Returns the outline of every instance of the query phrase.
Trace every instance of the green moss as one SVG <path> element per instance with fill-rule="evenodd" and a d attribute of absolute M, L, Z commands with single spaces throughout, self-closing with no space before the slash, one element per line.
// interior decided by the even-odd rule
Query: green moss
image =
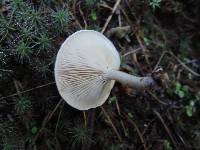
<path fill-rule="evenodd" d="M 16 47 L 16 51 L 18 56 L 19 61 L 22 63 L 26 60 L 30 61 L 30 54 L 31 56 L 32 52 L 31 48 L 27 45 L 28 44 L 23 41 L 19 41 Z"/>
<path fill-rule="evenodd" d="M 52 13 L 52 15 L 54 28 L 60 32 L 58 33 L 66 32 L 67 30 L 67 28 L 70 22 L 70 18 L 69 13 L 67 9 L 59 9 L 55 11 Z"/>
<path fill-rule="evenodd" d="M 31 101 L 26 97 L 20 97 L 16 99 L 15 104 L 15 109 L 18 114 L 22 114 L 29 110 L 31 107 Z"/>

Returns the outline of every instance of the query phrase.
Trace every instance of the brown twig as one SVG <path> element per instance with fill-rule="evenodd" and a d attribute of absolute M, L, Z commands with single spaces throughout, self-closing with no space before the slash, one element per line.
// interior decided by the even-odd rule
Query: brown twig
<path fill-rule="evenodd" d="M 155 117 L 147 123 L 143 131 L 142 130 L 142 135 L 144 135 L 148 130 L 148 129 L 153 122 L 156 121 L 157 118 Z"/>
<path fill-rule="evenodd" d="M 143 44 L 138 34 L 136 32 L 136 35 L 135 35 L 138 42 L 142 50 L 146 61 L 151 71 L 152 71 L 152 70 L 149 59 L 148 58 L 147 54 L 147 50 L 145 46 Z"/>
<path fill-rule="evenodd" d="M 140 131 L 135 122 L 129 118 L 125 113 L 124 115 L 126 118 L 133 126 L 135 128 L 138 135 L 145 150 L 149 150 L 148 149 L 146 145 L 146 143 L 143 137 L 143 136 Z"/>
<path fill-rule="evenodd" d="M 162 101 L 153 93 L 149 90 L 146 91 L 155 99 L 155 100 L 161 104 L 167 106 L 165 105 L 169 105 L 168 104 Z"/>
<path fill-rule="evenodd" d="M 176 57 L 172 51 L 167 52 L 172 56 L 178 61 L 180 65 L 183 65 L 181 66 L 195 76 L 200 77 L 200 74 L 196 72 L 191 69 L 186 65 L 177 57 Z"/>
<path fill-rule="evenodd" d="M 111 7 L 104 3 L 102 5 L 101 3 L 97 5 L 104 8 L 106 8 L 112 11 L 112 7 Z"/>
<path fill-rule="evenodd" d="M 152 72 L 152 70 L 149 59 L 148 58 L 147 54 L 147 50 L 145 46 L 143 44 L 138 34 L 137 33 L 137 29 L 134 29 L 133 27 L 133 23 L 129 17 L 126 12 L 123 8 L 124 7 L 120 7 L 121 10 L 127 21 L 132 28 L 131 28 L 133 33 L 135 33 L 136 38 L 144 54 L 145 59 L 148 65 L 151 70 Z M 139 19 L 137 19 L 137 22 L 139 22 Z"/>
<path fill-rule="evenodd" d="M 122 6 L 120 6 L 120 11 L 121 9 L 122 13 L 125 17 L 129 25 L 131 26 L 133 23 L 128 16 L 126 12 Z M 135 33 L 134 31 L 133 33 Z"/>
<path fill-rule="evenodd" d="M 157 69 L 165 55 L 169 52 L 165 51 L 164 51 L 161 55 L 158 61 L 157 62 L 157 63 L 154 68 L 153 71 L 155 71 Z"/>
<path fill-rule="evenodd" d="M 178 147 L 169 129 L 165 123 L 163 119 L 160 114 L 156 111 L 154 111 L 154 112 L 163 125 L 170 138 L 173 143 L 174 147 L 178 150 Z"/>
<path fill-rule="evenodd" d="M 168 50 L 170 51 L 164 51 L 160 57 L 157 63 L 154 68 L 154 70 L 157 68 L 164 57 L 167 53 L 171 55 L 177 62 L 178 60 L 178 62 L 184 69 L 188 71 L 195 76 L 200 77 L 200 74 L 194 71 L 190 68 L 184 63 L 176 56 L 175 55 L 172 51 Z"/>
<path fill-rule="evenodd" d="M 122 57 L 125 57 L 131 54 L 136 53 L 141 50 L 141 47 L 140 47 L 138 48 L 137 48 L 127 52 L 128 53 L 123 54 Z"/>
<path fill-rule="evenodd" d="M 75 22 L 79 27 L 80 29 L 84 28 L 82 26 L 76 18 L 71 12 L 70 14 L 75 21 Z"/>
<path fill-rule="evenodd" d="M 88 114 L 88 120 L 90 120 L 90 122 L 88 122 L 88 127 L 90 130 L 90 137 L 92 137 L 94 132 L 95 121 L 95 117 L 96 109 L 93 109 L 89 111 Z M 92 142 L 91 139 L 87 145 L 87 149 L 90 150 L 90 149 L 92 145 Z"/>
<path fill-rule="evenodd" d="M 132 28 L 131 28 L 133 33 L 135 33 L 136 38 L 140 46 L 140 47 L 142 50 L 144 54 L 145 59 L 150 69 L 152 70 L 149 59 L 148 60 L 147 52 L 146 54 L 147 50 L 145 46 L 144 46 L 139 36 L 136 31 L 138 30 L 133 28 L 133 23 L 129 17 L 126 12 L 123 8 L 124 7 L 120 7 L 121 10 L 127 21 Z M 139 22 L 138 20 L 137 22 Z"/>
<path fill-rule="evenodd" d="M 114 6 L 110 15 L 107 19 L 101 31 L 101 33 L 104 33 L 109 23 L 112 18 L 112 17 L 116 10 L 121 1 L 122 0 L 117 0 Z"/>
<path fill-rule="evenodd" d="M 84 15 L 83 11 L 82 11 L 80 3 L 79 4 L 79 11 L 82 17 L 84 24 L 84 29 L 88 29 L 86 28 L 88 27 L 87 22 Z"/>
<path fill-rule="evenodd" d="M 118 115 L 122 115 L 121 114 L 120 108 L 118 103 L 118 99 L 116 99 L 115 102 L 118 114 Z"/>
<path fill-rule="evenodd" d="M 17 94 L 20 98 L 22 96 L 20 92 L 20 87 L 22 89 L 21 85 L 20 84 L 17 80 L 14 79 L 13 81 L 14 83 L 15 89 L 16 87 Z"/>
<path fill-rule="evenodd" d="M 54 84 L 55 84 L 55 82 L 52 82 L 42 85 L 29 89 L 19 92 L 13 94 L 3 97 L 0 98 L 0 100 L 1 100 L 12 97 L 17 96 L 19 94 L 27 93 L 28 92 L 41 88 Z"/>
<path fill-rule="evenodd" d="M 86 128 L 87 126 L 87 122 L 86 111 L 83 111 L 84 124 Z"/>
<path fill-rule="evenodd" d="M 122 139 L 119 133 L 113 123 L 111 119 L 103 107 L 102 105 L 101 108 L 101 109 L 105 116 L 108 120 L 111 125 L 113 130 L 116 134 L 120 142 L 122 141 Z"/>
<path fill-rule="evenodd" d="M 133 63 L 137 68 L 142 75 L 144 75 L 144 73 L 142 69 L 140 68 L 142 68 L 139 63 L 137 58 L 137 54 L 135 53 L 132 54 L 132 59 Z"/>
<path fill-rule="evenodd" d="M 64 104 L 63 104 L 60 109 L 60 110 L 57 121 L 55 129 L 55 132 L 54 132 L 56 136 L 57 132 L 58 126 L 61 116 L 63 110 Z"/>

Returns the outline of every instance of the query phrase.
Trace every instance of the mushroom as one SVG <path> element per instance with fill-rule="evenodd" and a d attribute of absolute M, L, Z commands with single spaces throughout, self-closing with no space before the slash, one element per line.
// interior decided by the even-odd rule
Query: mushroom
<path fill-rule="evenodd" d="M 155 81 L 152 76 L 142 77 L 138 77 L 119 71 L 120 63 L 120 56 L 112 42 L 102 34 L 96 31 L 90 30 L 80 30 L 68 37 L 62 45 L 57 55 L 55 65 L 55 79 L 58 90 L 61 96 L 68 104 L 77 109 L 82 110 L 87 110 L 91 108 L 95 108 L 102 105 L 107 99 L 114 85 L 115 81 L 120 82 L 136 89 L 144 89 L 151 86 L 155 85 Z"/>

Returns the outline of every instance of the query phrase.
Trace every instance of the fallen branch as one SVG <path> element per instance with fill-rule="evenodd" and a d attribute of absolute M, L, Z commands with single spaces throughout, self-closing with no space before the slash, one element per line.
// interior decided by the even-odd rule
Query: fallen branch
<path fill-rule="evenodd" d="M 116 10 L 121 1 L 122 0 L 117 0 L 114 6 L 110 15 L 107 19 L 106 22 L 103 27 L 101 31 L 101 33 L 104 33 L 109 23 L 112 18 L 112 17 Z"/>
<path fill-rule="evenodd" d="M 55 82 L 52 82 L 42 85 L 29 89 L 19 92 L 13 94 L 3 97 L 0 98 L 0 100 L 1 100 L 12 97 L 16 96 L 20 94 L 26 93 L 37 89 L 45 87 L 50 85 L 55 84 Z"/>

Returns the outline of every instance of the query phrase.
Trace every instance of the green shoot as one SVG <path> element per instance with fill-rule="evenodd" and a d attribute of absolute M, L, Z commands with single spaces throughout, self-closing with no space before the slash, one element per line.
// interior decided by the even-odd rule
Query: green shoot
<path fill-rule="evenodd" d="M 34 126 L 31 128 L 31 133 L 34 134 L 36 134 L 38 131 L 38 127 Z"/>
<path fill-rule="evenodd" d="M 184 97 L 188 96 L 189 92 L 189 87 L 186 85 L 182 85 L 178 82 L 176 82 L 175 85 L 175 92 L 180 98 L 184 98 Z"/>
<path fill-rule="evenodd" d="M 17 7 L 19 9 L 23 7 L 24 5 L 23 0 L 12 0 L 11 3 L 12 6 L 14 6 L 12 7 L 16 9 Z"/>
<path fill-rule="evenodd" d="M 116 101 L 117 99 L 117 97 L 115 96 L 111 97 L 110 97 L 108 101 L 109 105 L 110 104 Z"/>
<path fill-rule="evenodd" d="M 60 9 L 62 10 L 58 10 L 54 12 L 53 12 L 52 16 L 53 18 L 53 22 L 56 29 L 59 30 L 60 33 L 66 31 L 65 29 L 68 27 L 70 20 L 70 18 L 68 10 L 64 9 Z"/>
<path fill-rule="evenodd" d="M 90 16 L 93 21 L 96 21 L 97 20 L 97 16 L 95 11 L 93 10 L 92 9 Z"/>
<path fill-rule="evenodd" d="M 86 144 L 92 141 L 90 134 L 91 131 L 86 127 L 83 125 L 78 125 L 74 127 L 73 127 L 69 133 L 72 134 L 72 147 L 75 148 L 77 144 L 78 145 L 81 145 Z"/>
<path fill-rule="evenodd" d="M 192 99 L 189 104 L 190 105 L 185 106 L 186 113 L 188 117 L 192 117 L 194 112 L 195 112 L 195 103 Z"/>
<path fill-rule="evenodd" d="M 18 114 L 22 114 L 29 110 L 31 107 L 31 102 L 28 98 L 24 97 L 20 97 L 16 99 L 15 105 L 15 109 Z"/>
<path fill-rule="evenodd" d="M 47 34 L 41 33 L 43 34 L 39 34 L 39 36 L 35 38 L 37 38 L 37 43 L 35 44 L 38 44 L 40 49 L 45 50 L 43 49 L 47 49 L 51 47 L 51 40 L 48 36 Z"/>
<path fill-rule="evenodd" d="M 16 47 L 16 51 L 18 56 L 18 59 L 21 60 L 19 61 L 23 63 L 24 60 L 30 60 L 30 56 L 32 53 L 32 51 L 24 41 L 19 41 Z"/>
<path fill-rule="evenodd" d="M 154 11 L 156 7 L 160 7 L 160 4 L 162 0 L 149 0 L 149 4 L 153 9 Z"/>
<path fill-rule="evenodd" d="M 164 145 L 164 150 L 172 150 L 171 144 L 169 140 L 164 140 L 163 147 Z"/>

